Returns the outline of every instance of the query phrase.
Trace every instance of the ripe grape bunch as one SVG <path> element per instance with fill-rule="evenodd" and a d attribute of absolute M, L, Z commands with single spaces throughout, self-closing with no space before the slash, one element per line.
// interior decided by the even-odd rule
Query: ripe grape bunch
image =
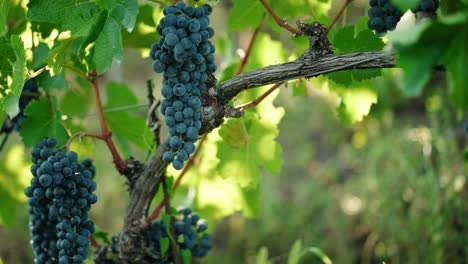
<path fill-rule="evenodd" d="M 163 73 L 163 79 L 161 92 L 164 99 L 161 104 L 160 110 L 165 118 L 165 122 L 169 129 L 170 136 L 165 143 L 169 150 L 164 153 L 162 158 L 164 162 L 172 162 L 175 169 L 179 170 L 184 167 L 184 163 L 195 150 L 195 143 L 198 139 L 201 126 L 201 95 L 207 92 L 207 87 L 206 83 L 209 77 L 216 69 L 214 53 L 215 47 L 209 40 L 214 34 L 214 30 L 209 25 L 210 21 L 208 17 L 213 9 L 208 5 L 197 7 L 189 6 L 182 2 L 180 2 L 173 6 L 164 7 L 164 16 L 157 27 L 157 32 L 162 36 L 159 41 L 152 46 L 150 56 L 153 60 L 153 70 L 158 73 Z"/>
<path fill-rule="evenodd" d="M 400 9 L 391 3 L 390 0 L 370 0 L 370 5 L 371 7 L 368 12 L 369 20 L 367 24 L 370 29 L 375 30 L 377 34 L 382 34 L 389 30 L 393 30 L 401 18 L 403 13 L 400 10 Z"/>
<path fill-rule="evenodd" d="M 19 101 L 19 110 L 20 110 L 18 115 L 11 119 L 7 116 L 2 125 L 0 129 L 0 134 L 5 133 L 10 133 L 14 130 L 19 131 L 21 124 L 25 118 L 24 110 L 28 105 L 31 101 L 37 99 L 38 88 L 34 80 L 31 79 L 25 82 Z"/>
<path fill-rule="evenodd" d="M 32 237 L 31 243 L 35 253 L 35 264 L 53 263 L 64 264 L 80 264 L 88 257 L 89 236 L 94 232 L 94 223 L 88 219 L 91 205 L 97 202 L 97 196 L 93 193 L 97 187 L 94 179 L 95 169 L 90 159 L 84 159 L 80 164 L 77 154 L 72 151 L 65 152 L 56 148 L 57 143 L 55 139 L 49 138 L 41 141 L 32 149 L 32 158 L 33 164 L 31 168 L 32 177 L 31 186 L 26 188 L 25 193 L 29 198 L 30 214 L 30 230 Z"/>

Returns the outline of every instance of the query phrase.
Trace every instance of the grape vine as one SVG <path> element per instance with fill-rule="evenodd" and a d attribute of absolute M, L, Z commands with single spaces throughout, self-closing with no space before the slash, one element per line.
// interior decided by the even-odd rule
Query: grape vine
<path fill-rule="evenodd" d="M 28 202 L 30 207 L 30 230 L 32 237 L 31 243 L 35 253 L 35 264 L 42 264 L 51 263 L 66 264 L 70 263 L 81 264 L 88 256 L 89 237 L 94 231 L 94 223 L 88 219 L 91 205 L 97 202 L 97 196 L 93 193 L 97 187 L 94 179 L 95 169 L 90 159 L 84 159 L 80 164 L 77 153 L 71 151 L 65 152 L 56 148 L 57 143 L 55 139 L 49 138 L 38 143 L 32 150 L 32 161 L 31 172 L 33 176 L 30 186 L 26 188 L 25 193 L 29 198 Z"/>
<path fill-rule="evenodd" d="M 169 150 L 164 153 L 162 158 L 164 162 L 172 163 L 174 168 L 178 170 L 184 168 L 184 163 L 195 150 L 195 143 L 198 139 L 201 126 L 201 95 L 207 92 L 207 82 L 210 76 L 216 69 L 214 53 L 215 47 L 209 40 L 214 34 L 214 30 L 209 26 L 210 22 L 208 17 L 213 9 L 208 5 L 197 7 L 189 6 L 180 1 L 176 5 L 165 7 L 163 11 L 165 16 L 161 20 L 157 27 L 157 33 L 162 36 L 159 41 L 152 46 L 150 56 L 153 60 L 153 70 L 158 73 L 163 73 L 163 79 L 161 93 L 165 99 L 161 102 L 160 112 L 164 115 L 166 124 L 169 128 L 169 137 L 165 143 Z"/>

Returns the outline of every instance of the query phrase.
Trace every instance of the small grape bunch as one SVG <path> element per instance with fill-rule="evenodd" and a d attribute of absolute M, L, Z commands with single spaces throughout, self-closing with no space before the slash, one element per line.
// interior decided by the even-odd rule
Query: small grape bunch
<path fill-rule="evenodd" d="M 179 250 L 189 250 L 192 257 L 199 258 L 206 256 L 212 246 L 211 243 L 211 234 L 206 233 L 207 227 L 207 221 L 200 218 L 199 214 L 193 212 L 188 208 L 178 208 L 178 214 L 174 216 L 173 227 L 175 232 L 177 245 Z M 151 223 L 145 235 L 147 245 L 154 252 L 153 257 L 157 263 L 173 263 L 172 251 L 169 248 L 165 256 L 161 251 L 161 241 L 165 238 L 168 242 L 170 229 L 166 226 L 162 219 L 158 219 Z"/>
<path fill-rule="evenodd" d="M 30 230 L 32 237 L 31 243 L 35 253 L 35 264 L 53 263 L 64 264 L 81 264 L 88 256 L 89 237 L 94 231 L 94 224 L 89 218 L 89 212 L 92 204 L 97 203 L 97 197 L 94 193 L 97 187 L 94 179 L 95 169 L 90 159 L 85 159 L 81 162 L 78 161 L 78 155 L 72 151 L 65 152 L 56 148 L 57 141 L 52 138 L 41 140 L 32 150 L 32 161 L 31 172 L 33 176 L 30 186 L 25 189 L 25 194 L 29 198 L 28 203 L 30 207 Z"/>
<path fill-rule="evenodd" d="M 390 30 L 390 31 L 394 29 L 401 18 L 403 14 L 398 7 L 397 7 L 388 0 L 370 0 L 370 8 L 368 12 L 369 19 L 367 24 L 370 29 L 375 30 L 376 33 L 380 35 Z"/>
<path fill-rule="evenodd" d="M 154 60 L 153 65 L 153 70 L 158 73 L 163 73 L 161 93 L 164 98 L 161 104 L 160 111 L 165 116 L 165 123 L 168 127 L 170 136 L 165 143 L 168 149 L 163 155 L 162 160 L 172 164 L 175 169 L 179 170 L 183 168 L 185 162 L 195 150 L 195 143 L 199 137 L 199 130 L 202 126 L 201 119 L 201 95 L 207 92 L 207 82 L 210 76 L 216 69 L 214 53 L 215 47 L 209 40 L 214 34 L 214 30 L 209 26 L 210 22 L 209 16 L 212 12 L 212 8 L 208 5 L 197 7 L 189 6 L 181 1 L 174 5 L 165 7 L 163 11 L 164 15 L 157 27 L 157 33 L 161 35 L 160 40 L 151 47 L 150 57 Z"/>

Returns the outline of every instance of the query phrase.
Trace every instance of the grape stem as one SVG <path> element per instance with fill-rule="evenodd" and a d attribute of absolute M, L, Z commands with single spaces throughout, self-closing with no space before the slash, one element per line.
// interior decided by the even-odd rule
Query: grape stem
<path fill-rule="evenodd" d="M 180 184 L 184 176 L 193 165 L 194 165 L 195 161 L 199 154 L 204 142 L 205 142 L 207 136 L 206 132 L 205 134 L 203 134 L 198 142 L 198 146 L 195 152 L 194 153 L 187 162 L 186 167 L 185 165 L 179 176 L 176 180 L 173 185 L 173 190 L 176 190 Z M 164 200 L 160 202 L 156 208 L 146 219 L 147 225 L 150 223 L 159 216 L 161 211 L 164 206 Z"/>
<path fill-rule="evenodd" d="M 279 26 L 284 28 L 293 34 L 294 38 L 295 37 L 302 35 L 302 31 L 292 27 L 285 22 L 285 21 L 278 17 L 278 16 L 267 2 L 266 0 L 260 0 L 260 1 L 264 6 L 266 8 L 268 12 L 273 18 L 277 23 Z"/>
<path fill-rule="evenodd" d="M 96 249 L 100 247 L 99 243 L 97 242 L 93 236 L 94 235 L 90 235 L 89 239 L 91 246 L 95 248 Z"/>
<path fill-rule="evenodd" d="M 180 264 L 180 260 L 179 253 L 177 245 L 177 243 L 175 240 L 176 236 L 173 224 L 174 220 L 171 216 L 170 196 L 169 191 L 167 185 L 167 178 L 165 174 L 162 177 L 162 181 L 164 196 L 163 203 L 164 201 L 165 211 L 166 215 L 170 216 L 170 227 L 169 227 L 171 235 L 170 234 L 170 239 L 172 247 L 172 253 L 175 264 Z"/>
<path fill-rule="evenodd" d="M 252 35 L 250 41 L 246 50 L 245 56 L 243 57 L 241 62 L 237 68 L 234 75 L 236 76 L 242 72 L 245 67 L 247 62 L 250 57 L 251 51 L 253 47 L 253 45 L 255 41 L 261 26 L 261 23 L 255 30 Z M 265 16 L 265 14 L 262 19 L 263 22 Z"/>
<path fill-rule="evenodd" d="M 346 9 L 353 0 L 345 0 L 345 1 L 338 12 L 333 18 L 331 23 L 330 24 L 327 28 L 327 33 L 330 32 L 330 31 L 336 23 L 337 21 L 342 15 Z"/>
<path fill-rule="evenodd" d="M 34 78 L 46 71 L 49 70 L 48 66 L 45 66 L 43 67 L 29 75 L 28 77 L 27 75 L 26 81 Z"/>
<path fill-rule="evenodd" d="M 96 70 L 94 69 L 87 75 L 91 81 L 93 89 L 93 93 L 96 104 L 98 116 L 101 127 L 101 135 L 98 137 L 94 137 L 105 141 L 112 155 L 114 164 L 119 172 L 122 173 L 125 168 L 125 163 L 121 158 L 112 139 L 112 132 L 108 129 L 106 121 L 104 116 L 102 104 L 100 97 L 99 91 L 99 87 Z"/>
<path fill-rule="evenodd" d="M 261 102 L 269 95 L 275 90 L 281 86 L 284 82 L 282 82 L 274 85 L 264 93 L 260 96 L 254 100 L 245 104 L 235 107 L 235 109 L 239 111 L 243 111 L 245 110 L 256 106 Z"/>

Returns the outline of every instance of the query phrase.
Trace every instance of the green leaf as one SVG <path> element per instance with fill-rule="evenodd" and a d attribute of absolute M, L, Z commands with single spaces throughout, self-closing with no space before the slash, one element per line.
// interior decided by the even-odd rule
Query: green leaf
<path fill-rule="evenodd" d="M 110 16 L 107 20 L 101 32 L 96 40 L 94 48 L 92 61 L 93 63 L 92 68 L 96 68 L 98 74 L 102 74 L 111 67 L 114 56 L 119 61 L 123 58 L 122 37 L 120 31 L 120 23 Z"/>
<path fill-rule="evenodd" d="M 8 54 L 4 54 L 11 59 L 3 62 L 12 65 L 6 69 L 11 69 L 12 73 L 11 74 L 12 82 L 10 86 L 9 85 L 10 92 L 4 99 L 3 108 L 11 118 L 15 117 L 19 112 L 19 108 L 18 103 L 23 87 L 25 76 L 25 66 L 26 68 L 25 52 L 23 44 L 19 36 L 15 35 L 12 35 L 10 41 L 10 46 L 5 46 L 1 48 L 6 50 Z M 15 60 L 11 60 L 12 53 Z"/>
<path fill-rule="evenodd" d="M 302 241 L 300 240 L 296 240 L 291 248 L 290 252 L 289 252 L 287 264 L 298 264 L 301 256 L 302 246 Z"/>
<path fill-rule="evenodd" d="M 153 17 L 153 12 L 154 8 L 147 4 L 139 7 L 138 14 L 136 18 L 136 25 L 133 31 L 129 33 L 126 29 L 122 31 L 122 35 L 123 43 L 124 47 L 129 47 L 137 49 L 144 49 L 148 50 L 152 44 L 158 41 L 160 37 L 153 28 L 157 27 Z"/>
<path fill-rule="evenodd" d="M 153 140 L 153 135 L 147 126 L 145 117 L 134 115 L 130 115 L 126 109 L 122 111 L 106 112 L 105 117 L 112 132 L 117 135 L 120 135 L 127 140 L 142 149 L 149 149 Z M 138 104 L 138 99 L 126 84 L 115 82 L 110 82 L 107 87 L 108 101 L 104 108 L 105 109 L 110 109 L 135 105 Z"/>
<path fill-rule="evenodd" d="M 271 264 L 272 262 L 268 260 L 268 249 L 266 247 L 262 246 L 258 252 L 256 256 L 256 264 Z"/>
<path fill-rule="evenodd" d="M 446 65 L 450 96 L 454 104 L 464 110 L 468 109 L 468 93 L 466 90 L 466 69 L 468 62 L 468 55 L 465 51 L 468 30 L 466 26 L 468 19 L 468 13 L 465 11 L 446 17 L 442 17 L 435 21 L 425 21 L 415 26 L 412 31 L 402 30 L 391 33 L 388 37 L 392 42 L 394 49 L 398 53 L 397 64 L 402 67 L 404 72 L 402 80 L 404 93 L 408 96 L 416 96 L 420 95 L 425 85 L 430 78 L 433 66 L 442 65 Z"/>
<path fill-rule="evenodd" d="M 186 264 L 190 264 L 191 262 L 191 251 L 188 249 L 182 249 L 181 251 L 180 249 L 181 260 L 182 258 L 182 263 Z"/>
<path fill-rule="evenodd" d="M 68 87 L 68 83 L 65 79 L 63 71 L 53 76 L 52 77 L 50 71 L 45 71 L 34 79 L 39 87 L 40 87 L 46 91 L 51 91 L 52 89 L 56 89 L 60 90 L 65 89 Z"/>
<path fill-rule="evenodd" d="M 362 22 L 356 25 L 348 26 L 341 28 L 335 35 L 332 41 L 333 46 L 338 54 L 342 54 L 377 50 L 381 50 L 384 46 L 383 41 L 375 35 L 372 31 L 367 28 L 362 28 Z M 325 75 L 331 80 L 338 84 L 348 86 L 352 85 L 354 81 L 360 81 L 374 78 L 381 75 L 381 70 L 351 70 L 349 71 L 341 71 L 332 73 Z"/>
<path fill-rule="evenodd" d="M 307 82 L 301 79 L 302 80 L 295 81 L 297 82 L 292 83 L 293 87 L 293 96 L 307 96 Z"/>
<path fill-rule="evenodd" d="M 170 239 L 168 238 L 163 237 L 159 239 L 160 246 L 160 250 L 162 255 L 164 256 L 168 250 L 170 246 Z"/>
<path fill-rule="evenodd" d="M 332 262 L 330 258 L 326 255 L 324 251 L 319 248 L 315 247 L 310 247 L 306 249 L 301 256 L 301 257 L 305 256 L 309 252 L 316 256 L 325 264 L 332 264 Z"/>
<path fill-rule="evenodd" d="M 33 67 L 36 69 L 38 69 L 46 65 L 45 60 L 49 55 L 50 51 L 49 47 L 44 43 L 42 42 L 34 48 L 33 52 L 34 56 Z"/>
<path fill-rule="evenodd" d="M 260 177 L 260 167 L 264 167 L 269 172 L 273 175 L 279 173 L 281 167 L 282 161 L 280 154 L 281 152 L 281 147 L 275 140 L 279 132 L 277 127 L 283 111 L 279 110 L 279 117 L 271 115 L 260 116 L 257 114 L 246 113 L 242 119 L 231 119 L 221 127 L 219 134 L 223 140 L 218 143 L 218 157 L 220 160 L 217 169 L 224 177 L 230 177 L 230 175 L 236 175 L 235 179 L 243 188 L 252 185 L 257 185 Z"/>
<path fill-rule="evenodd" d="M 89 108 L 89 103 L 90 103 L 86 95 L 81 92 L 81 91 L 74 89 L 69 89 L 65 95 L 61 98 L 60 103 L 60 107 L 59 107 L 63 115 L 82 115 L 87 113 Z"/>
<path fill-rule="evenodd" d="M 58 41 L 56 41 L 54 46 L 50 52 L 48 57 L 45 60 L 50 68 L 52 73 L 60 73 L 67 57 L 66 55 L 69 51 L 72 45 L 74 39 L 70 38 L 69 38 Z"/>
<path fill-rule="evenodd" d="M 239 31 L 250 28 L 251 29 L 256 28 L 262 22 L 265 12 L 266 12 L 264 7 L 260 1 L 242 0 L 235 0 L 233 3 L 233 7 L 229 10 L 228 23 L 228 30 L 234 30 Z"/>
<path fill-rule="evenodd" d="M 400 8 L 400 10 L 406 10 L 414 8 L 420 3 L 420 0 L 392 0 L 392 3 L 396 5 L 396 6 Z"/>
<path fill-rule="evenodd" d="M 77 1 L 61 0 L 52 1 L 44 0 L 31 0 L 28 4 L 28 11 L 27 16 L 31 21 L 52 23 L 56 25 L 60 32 L 70 31 L 72 36 L 75 37 L 85 36 L 89 35 L 99 17 L 98 13 L 100 12 L 99 6 L 94 3 L 87 0 L 75 0 Z"/>
<path fill-rule="evenodd" d="M 4 35 L 7 31 L 7 18 L 9 7 L 8 1 L 1 1 L 0 4 L 0 37 Z"/>
<path fill-rule="evenodd" d="M 29 147 L 32 147 L 44 137 L 52 137 L 57 139 L 59 145 L 65 144 L 68 139 L 67 133 L 61 122 L 61 116 L 56 107 L 52 105 L 51 101 L 47 98 L 44 98 L 37 101 L 31 102 L 26 108 L 24 112 L 26 116 L 26 118 L 21 125 L 20 134 L 25 145 Z"/>
<path fill-rule="evenodd" d="M 109 245 L 113 244 L 112 243 L 112 242 L 109 238 L 109 233 L 105 230 L 96 225 L 95 224 L 95 229 L 92 235 L 96 240 L 100 240 Z"/>

